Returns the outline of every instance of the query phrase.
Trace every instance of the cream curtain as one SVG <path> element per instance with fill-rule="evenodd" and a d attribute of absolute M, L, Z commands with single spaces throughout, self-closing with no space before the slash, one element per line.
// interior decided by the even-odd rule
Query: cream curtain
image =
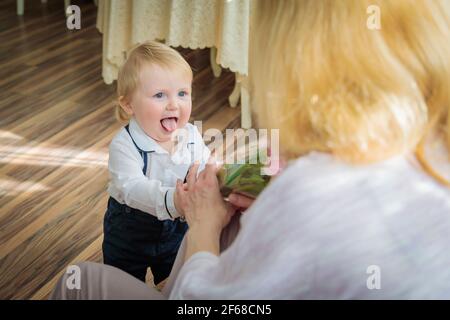
<path fill-rule="evenodd" d="M 118 68 L 124 60 L 126 51 L 134 45 L 145 41 L 158 39 L 173 47 L 180 46 L 193 49 L 209 47 L 217 47 L 216 63 L 244 76 L 248 75 L 248 50 L 249 28 L 250 0 L 125 0 L 100 0 L 98 9 L 97 28 L 103 35 L 103 78 L 108 85 L 117 78 Z"/>

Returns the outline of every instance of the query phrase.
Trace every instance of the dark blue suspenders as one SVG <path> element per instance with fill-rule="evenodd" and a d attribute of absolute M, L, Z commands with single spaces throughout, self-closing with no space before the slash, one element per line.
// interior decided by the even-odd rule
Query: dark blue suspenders
<path fill-rule="evenodd" d="M 137 149 L 143 159 L 144 165 L 143 170 L 143 174 L 146 175 L 147 167 L 147 153 L 155 152 L 153 151 L 145 151 L 139 148 L 135 142 L 131 134 L 130 133 L 129 129 L 129 125 L 126 125 L 125 128 L 130 136 L 131 140 L 132 138 L 133 143 Z"/>

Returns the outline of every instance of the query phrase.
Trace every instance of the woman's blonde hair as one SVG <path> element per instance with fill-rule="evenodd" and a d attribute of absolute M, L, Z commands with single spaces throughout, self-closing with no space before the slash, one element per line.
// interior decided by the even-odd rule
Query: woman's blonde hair
<path fill-rule="evenodd" d="M 151 64 L 166 68 L 178 70 L 192 79 L 193 75 L 191 67 L 181 55 L 180 53 L 166 45 L 155 41 L 150 41 L 138 45 L 131 49 L 124 64 L 121 67 L 119 71 L 117 83 L 117 94 L 119 99 L 122 97 L 129 100 L 139 84 L 140 72 L 145 64 Z M 115 116 L 120 121 L 129 121 L 129 116 L 118 103 L 115 108 Z"/>
<path fill-rule="evenodd" d="M 279 1 L 257 1 L 254 37 L 251 42 L 250 72 L 252 104 L 258 126 L 268 128 L 280 128 L 280 145 L 287 157 L 293 158 L 313 150 L 328 152 L 353 163 L 374 162 L 416 148 L 429 130 L 438 128 L 445 136 L 450 151 L 450 2 L 427 0 L 348 0 L 344 1 L 326 0 L 291 0 Z M 368 22 L 375 17 L 377 8 L 380 15 L 380 28 L 373 29 Z"/>

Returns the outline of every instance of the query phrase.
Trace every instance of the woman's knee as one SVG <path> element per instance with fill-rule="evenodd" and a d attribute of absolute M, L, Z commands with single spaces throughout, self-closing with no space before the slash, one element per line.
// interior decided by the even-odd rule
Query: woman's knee
<path fill-rule="evenodd" d="M 55 300 L 76 299 L 83 299 L 83 296 L 86 290 L 82 286 L 82 284 L 86 284 L 88 281 L 89 274 L 92 274 L 92 270 L 98 269 L 99 268 L 98 264 L 91 262 L 81 262 L 76 264 L 70 265 L 66 268 L 61 276 L 58 281 L 49 299 Z"/>

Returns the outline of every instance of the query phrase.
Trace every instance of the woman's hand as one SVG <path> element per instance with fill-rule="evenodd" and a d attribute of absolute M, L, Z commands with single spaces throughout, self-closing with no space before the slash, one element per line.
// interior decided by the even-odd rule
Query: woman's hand
<path fill-rule="evenodd" d="M 234 207 L 224 201 L 220 193 L 218 180 L 216 174 L 217 168 L 215 164 L 210 161 L 206 165 L 205 169 L 197 176 L 199 164 L 195 162 L 190 169 L 187 178 L 187 189 L 180 181 L 177 181 L 176 191 L 178 200 L 183 208 L 185 218 L 190 228 L 199 226 L 208 228 L 220 232 L 227 225 L 235 211 Z"/>
<path fill-rule="evenodd" d="M 219 242 L 221 231 L 229 222 L 236 209 L 230 204 L 225 202 L 220 194 L 218 180 L 216 176 L 217 169 L 215 163 L 209 162 L 201 173 L 197 176 L 199 164 L 195 163 L 190 169 L 187 178 L 187 188 L 178 179 L 176 187 L 177 200 L 183 208 L 185 218 L 189 226 L 188 237 L 188 251 L 186 259 L 192 254 L 198 251 L 209 251 L 218 255 L 219 247 Z"/>
<path fill-rule="evenodd" d="M 246 210 L 252 205 L 256 198 L 252 198 L 238 193 L 231 193 L 228 198 L 228 200 L 231 204 L 239 209 L 239 210 L 244 212 Z"/>

